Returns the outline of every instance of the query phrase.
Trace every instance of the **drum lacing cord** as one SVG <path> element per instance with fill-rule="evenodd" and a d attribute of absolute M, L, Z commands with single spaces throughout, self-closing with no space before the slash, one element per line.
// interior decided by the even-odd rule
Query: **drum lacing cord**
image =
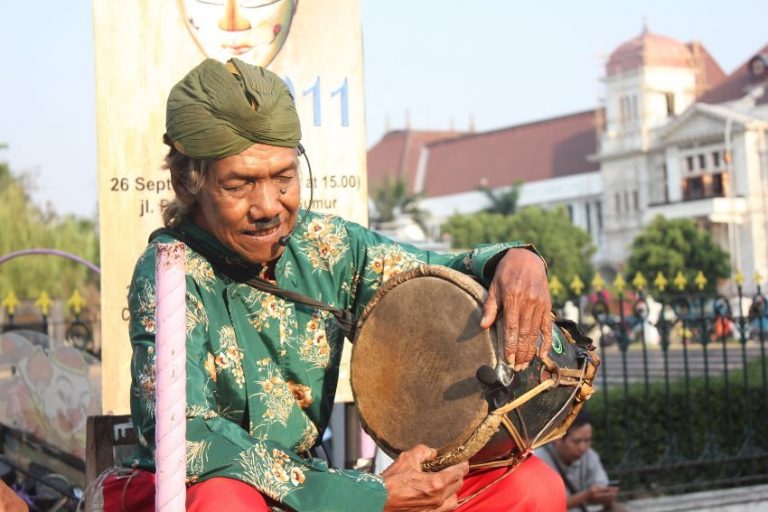
<path fill-rule="evenodd" d="M 549 378 L 519 397 L 515 400 L 493 411 L 490 416 L 499 419 L 498 424 L 503 425 L 511 436 L 516 445 L 520 447 L 530 445 L 522 437 L 518 430 L 508 417 L 507 413 L 511 412 L 541 393 L 560 385 L 560 379 Z M 541 440 L 542 434 L 548 431 L 557 418 L 577 399 L 576 395 L 580 390 L 585 381 L 586 367 L 579 370 L 563 370 L 563 373 L 567 373 L 568 380 L 567 385 L 574 386 L 574 390 L 562 406 L 539 431 L 539 433 L 530 444 L 531 449 L 535 448 L 563 435 L 559 432 L 555 432 Z M 471 465 L 475 468 L 493 468 L 508 465 L 515 461 L 515 455 L 510 458 Z M 575 383 L 571 380 L 578 372 L 578 379 Z"/>
<path fill-rule="evenodd" d="M 533 440 L 531 444 L 532 449 L 547 443 L 557 437 L 559 437 L 558 432 L 554 432 L 542 439 L 542 435 L 550 429 L 556 418 L 557 418 L 565 411 L 567 407 L 572 405 L 573 401 L 577 399 L 576 394 L 579 393 L 585 381 L 586 373 L 586 365 L 581 371 L 578 381 L 574 386 L 574 389 L 567 400 L 554 416 L 552 416 L 542 429 L 540 429 L 539 433 Z"/>

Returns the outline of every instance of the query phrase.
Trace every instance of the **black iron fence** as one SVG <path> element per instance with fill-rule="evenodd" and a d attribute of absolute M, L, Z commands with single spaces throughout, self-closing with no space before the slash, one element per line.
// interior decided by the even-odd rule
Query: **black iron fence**
<path fill-rule="evenodd" d="M 69 298 L 51 298 L 44 291 L 36 298 L 18 299 L 12 291 L 7 292 L 0 300 L 0 332 L 23 331 L 27 338 L 46 349 L 51 340 L 72 346 L 100 359 L 101 347 L 99 331 L 99 316 L 98 305 L 89 307 L 76 289 Z"/>
<path fill-rule="evenodd" d="M 595 423 L 593 446 L 598 450 L 611 477 L 619 479 L 622 492 L 629 497 L 659 493 L 674 493 L 768 482 L 768 389 L 766 373 L 766 339 L 768 335 L 768 308 L 760 283 L 762 278 L 755 275 L 755 294 L 745 295 L 741 276 L 722 286 L 735 290 L 731 296 L 703 293 L 707 280 L 700 272 L 691 288 L 679 272 L 671 285 L 663 275 L 657 275 L 651 288 L 643 276 L 635 276 L 630 287 L 620 275 L 608 292 L 600 275 L 596 276 L 589 291 L 579 279 L 572 281 L 570 297 L 558 281 L 550 283 L 554 299 L 562 315 L 576 315 L 580 324 L 595 340 L 602 362 L 597 378 L 598 391 L 587 405 Z"/>

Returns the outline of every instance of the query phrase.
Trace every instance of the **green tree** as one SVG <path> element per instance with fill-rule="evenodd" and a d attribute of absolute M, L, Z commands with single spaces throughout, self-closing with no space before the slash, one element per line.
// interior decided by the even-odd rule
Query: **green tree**
<path fill-rule="evenodd" d="M 577 274 L 585 283 L 591 280 L 594 270 L 590 260 L 595 251 L 590 235 L 572 223 L 564 209 L 545 210 L 537 207 L 527 207 L 512 215 L 507 216 L 497 213 L 482 212 L 470 215 L 453 215 L 443 227 L 443 232 L 452 236 L 452 245 L 456 248 L 465 248 L 486 243 L 494 243 L 517 240 L 533 243 L 548 264 L 550 276 L 556 276 L 564 283 L 569 283 Z"/>
<path fill-rule="evenodd" d="M 419 207 L 419 202 L 422 198 L 422 194 L 409 194 L 406 179 L 402 176 L 387 175 L 380 183 L 372 188 L 370 195 L 377 213 L 372 218 L 373 227 L 379 228 L 385 223 L 394 221 L 399 213 L 410 216 L 426 233 L 427 212 Z"/>
<path fill-rule="evenodd" d="M 700 270 L 708 279 L 706 290 L 711 292 L 716 290 L 718 279 L 729 278 L 731 271 L 728 253 L 716 244 L 708 231 L 698 228 L 694 222 L 688 219 L 669 220 L 661 216 L 657 216 L 646 229 L 635 238 L 632 244 L 628 263 L 627 274 L 630 278 L 639 272 L 652 281 L 660 271 L 670 280 L 681 270 L 691 284 Z"/>
<path fill-rule="evenodd" d="M 65 251 L 99 264 L 99 242 L 95 221 L 69 215 L 61 217 L 50 208 L 42 209 L 33 203 L 31 196 L 33 185 L 31 178 L 28 174 L 13 175 L 7 162 L 0 162 L 0 226 L 0 256 L 19 250 L 41 248 Z M 73 289 L 88 286 L 98 286 L 98 276 L 83 266 L 64 258 L 40 255 L 18 257 L 0 266 L 0 298 L 12 290 L 20 298 L 36 298 L 42 290 L 53 296 L 64 296 L 72 293 Z"/>
<path fill-rule="evenodd" d="M 484 210 L 489 213 L 497 213 L 503 215 L 511 215 L 516 212 L 522 186 L 522 183 L 518 182 L 513 185 L 508 190 L 497 192 L 485 185 L 478 186 L 477 190 L 483 192 L 492 204 Z"/>

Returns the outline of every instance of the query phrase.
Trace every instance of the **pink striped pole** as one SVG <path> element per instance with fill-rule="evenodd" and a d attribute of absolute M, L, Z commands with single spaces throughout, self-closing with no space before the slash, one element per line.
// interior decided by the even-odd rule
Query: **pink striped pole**
<path fill-rule="evenodd" d="M 186 391 L 186 335 L 185 320 L 186 316 L 185 247 L 182 243 L 158 244 L 156 262 L 156 351 L 156 455 L 156 486 L 155 507 L 157 512 L 185 512 L 186 490 L 185 484 L 186 470 L 185 447 L 186 424 L 185 419 Z"/>

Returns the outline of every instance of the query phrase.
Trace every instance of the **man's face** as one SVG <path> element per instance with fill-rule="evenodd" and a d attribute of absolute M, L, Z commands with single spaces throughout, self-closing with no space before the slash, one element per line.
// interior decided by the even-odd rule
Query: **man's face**
<path fill-rule="evenodd" d="M 226 246 L 251 263 L 266 263 L 279 257 L 285 249 L 278 242 L 280 237 L 289 234 L 296 221 L 300 200 L 300 188 L 297 153 L 295 149 L 259 144 L 255 144 L 239 154 L 213 161 L 206 171 L 205 183 L 198 197 L 193 216 L 195 223 L 213 235 Z"/>
<path fill-rule="evenodd" d="M 587 423 L 580 426 L 569 429 L 568 433 L 561 439 L 555 442 L 556 449 L 559 457 L 565 464 L 570 465 L 584 455 L 590 447 L 592 436 L 592 428 L 591 424 Z"/>

